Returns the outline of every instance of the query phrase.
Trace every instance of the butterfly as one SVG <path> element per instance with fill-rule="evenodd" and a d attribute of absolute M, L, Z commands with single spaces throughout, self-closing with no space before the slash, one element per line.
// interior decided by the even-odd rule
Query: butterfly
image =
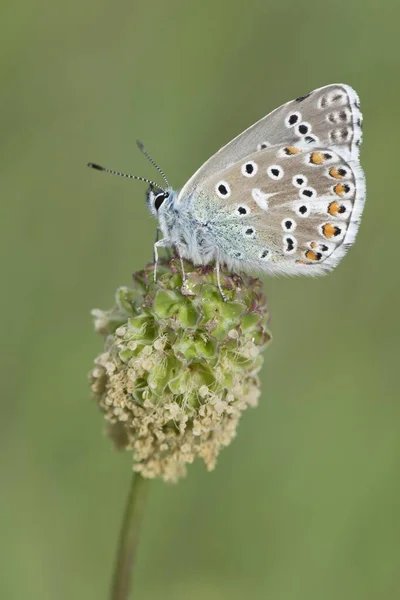
<path fill-rule="evenodd" d="M 163 177 L 167 186 L 163 187 L 146 179 L 124 174 L 89 163 L 91 167 L 148 182 L 147 203 L 151 213 L 157 218 L 162 238 L 155 242 L 154 255 L 157 264 L 159 247 L 173 247 L 179 256 L 200 265 L 215 263 L 219 290 L 225 299 L 220 282 L 220 266 L 224 266 L 231 271 L 260 271 L 270 274 L 299 275 L 319 275 L 331 271 L 354 243 L 362 214 L 366 195 L 365 178 L 359 162 L 359 148 L 362 137 L 362 117 L 358 95 L 349 85 L 333 84 L 315 90 L 281 106 L 241 133 L 205 162 L 179 191 L 172 190 L 164 174 L 139 142 L 139 146 Z"/>

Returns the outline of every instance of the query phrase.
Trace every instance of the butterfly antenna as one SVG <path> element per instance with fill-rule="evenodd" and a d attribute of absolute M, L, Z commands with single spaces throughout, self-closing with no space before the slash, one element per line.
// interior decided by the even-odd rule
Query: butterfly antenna
<path fill-rule="evenodd" d="M 95 163 L 88 163 L 87 166 L 94 169 L 126 178 L 133 179 L 145 182 L 153 186 L 158 188 L 165 193 L 166 190 L 156 183 L 146 178 L 140 177 L 135 175 L 122 173 L 108 168 L 103 167 Z"/>
<path fill-rule="evenodd" d="M 156 169 L 160 174 L 164 180 L 166 184 L 167 188 L 169 188 L 170 187 L 166 176 L 164 172 L 163 171 L 149 154 L 140 140 L 137 140 L 137 145 L 140 150 L 149 161 Z"/>

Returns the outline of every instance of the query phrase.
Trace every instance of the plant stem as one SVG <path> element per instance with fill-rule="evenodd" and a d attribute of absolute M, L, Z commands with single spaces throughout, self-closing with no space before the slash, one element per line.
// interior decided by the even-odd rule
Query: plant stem
<path fill-rule="evenodd" d="M 148 488 L 149 480 L 144 478 L 139 473 L 134 473 L 132 477 L 131 484 L 121 527 L 111 590 L 110 596 L 110 600 L 128 600 L 131 588 L 133 571 L 141 523 L 145 506 Z"/>

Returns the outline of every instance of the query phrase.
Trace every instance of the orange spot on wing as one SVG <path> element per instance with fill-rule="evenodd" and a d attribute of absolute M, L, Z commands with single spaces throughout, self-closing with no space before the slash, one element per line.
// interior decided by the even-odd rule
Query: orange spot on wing
<path fill-rule="evenodd" d="M 329 204 L 328 209 L 328 213 L 333 216 L 337 216 L 346 212 L 346 207 L 342 204 L 340 204 L 336 201 L 334 201 Z"/>
<path fill-rule="evenodd" d="M 316 242 L 311 242 L 310 244 L 311 248 L 315 249 L 318 248 L 318 243 Z"/>
<path fill-rule="evenodd" d="M 288 155 L 292 155 L 297 154 L 302 152 L 302 150 L 296 147 L 292 146 L 289 146 L 285 148 L 285 153 Z"/>
<path fill-rule="evenodd" d="M 342 196 L 346 193 L 346 187 L 344 184 L 340 183 L 341 184 L 336 184 L 334 187 L 334 191 L 337 195 Z"/>
<path fill-rule="evenodd" d="M 321 253 L 317 253 L 312 250 L 307 250 L 309 251 L 306 251 L 305 255 L 308 260 L 317 261 L 319 261 L 320 260 L 322 256 Z"/>
<path fill-rule="evenodd" d="M 340 207 L 339 203 L 336 201 L 334 201 L 330 203 L 328 207 L 328 213 L 331 215 L 336 217 L 338 215 L 340 208 Z"/>
<path fill-rule="evenodd" d="M 313 164 L 319 165 L 323 163 L 325 159 L 324 158 L 323 154 L 320 152 L 313 152 L 310 157 L 310 162 Z"/>
<path fill-rule="evenodd" d="M 343 176 L 341 175 L 336 167 L 332 167 L 329 171 L 329 175 L 334 178 L 338 179 L 342 179 Z"/>
<path fill-rule="evenodd" d="M 322 226 L 322 231 L 324 236 L 328 239 L 329 239 L 338 235 L 340 235 L 341 231 L 342 230 L 338 227 L 328 223 Z"/>

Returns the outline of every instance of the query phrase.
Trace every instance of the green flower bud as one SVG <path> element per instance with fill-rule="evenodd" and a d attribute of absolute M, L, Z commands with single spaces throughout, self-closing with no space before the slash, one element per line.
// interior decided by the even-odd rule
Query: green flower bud
<path fill-rule="evenodd" d="M 201 456 L 209 470 L 214 468 L 219 451 L 233 439 L 241 413 L 249 406 L 256 406 L 260 393 L 260 384 L 257 376 L 262 364 L 261 352 L 272 338 L 267 330 L 268 316 L 265 298 L 262 293 L 260 280 L 253 277 L 221 274 L 221 282 L 228 302 L 223 300 L 219 291 L 213 266 L 197 267 L 185 261 L 186 282 L 183 289 L 180 262 L 173 259 L 158 266 L 157 283 L 153 281 L 153 263 L 134 275 L 132 288 L 122 287 L 117 290 L 115 307 L 109 311 L 93 310 L 95 329 L 105 337 L 105 350 L 96 360 L 90 375 L 92 392 L 108 423 L 108 432 L 117 448 L 134 451 L 134 470 L 149 478 L 160 476 L 167 481 L 175 481 L 186 474 L 186 465 Z"/>

